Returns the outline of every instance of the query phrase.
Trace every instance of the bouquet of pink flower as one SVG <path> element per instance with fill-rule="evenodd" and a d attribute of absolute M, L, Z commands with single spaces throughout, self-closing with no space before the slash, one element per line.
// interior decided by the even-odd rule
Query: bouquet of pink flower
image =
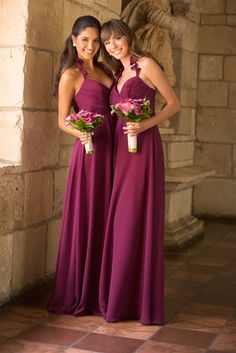
<path fill-rule="evenodd" d="M 138 122 L 144 119 L 151 117 L 153 114 L 150 108 L 150 101 L 145 98 L 143 99 L 126 99 L 116 104 L 112 105 L 111 104 L 112 112 L 113 113 L 114 113 L 121 118 L 126 121 L 133 122 Z M 128 151 L 134 153 L 138 152 L 137 151 L 137 135 L 132 136 L 128 133 Z"/>
<path fill-rule="evenodd" d="M 100 114 L 87 111 L 81 109 L 78 113 L 69 115 L 65 120 L 66 120 L 66 125 L 70 125 L 74 128 L 82 132 L 90 133 L 97 127 L 103 124 L 104 118 L 104 116 Z M 92 154 L 94 150 L 92 141 L 92 137 L 90 134 L 89 139 L 89 140 L 85 145 L 86 154 Z"/>

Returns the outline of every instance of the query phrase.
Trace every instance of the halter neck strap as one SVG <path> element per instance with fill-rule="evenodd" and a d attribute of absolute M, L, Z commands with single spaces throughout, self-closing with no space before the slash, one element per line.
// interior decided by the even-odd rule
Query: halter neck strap
<path fill-rule="evenodd" d="M 77 59 L 77 66 L 82 74 L 85 80 L 86 78 L 88 74 L 88 73 L 84 67 L 83 60 L 79 59 Z"/>
<path fill-rule="evenodd" d="M 130 58 L 130 65 L 131 69 L 136 71 L 136 75 L 138 76 L 141 70 L 138 66 L 137 57 L 136 57 L 132 55 Z"/>

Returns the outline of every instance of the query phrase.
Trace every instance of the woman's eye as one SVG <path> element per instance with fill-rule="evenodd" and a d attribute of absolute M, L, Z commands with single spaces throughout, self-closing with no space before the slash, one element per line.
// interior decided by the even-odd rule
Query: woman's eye
<path fill-rule="evenodd" d="M 105 44 L 104 45 L 106 46 L 110 44 L 111 43 L 107 41 L 103 43 Z"/>

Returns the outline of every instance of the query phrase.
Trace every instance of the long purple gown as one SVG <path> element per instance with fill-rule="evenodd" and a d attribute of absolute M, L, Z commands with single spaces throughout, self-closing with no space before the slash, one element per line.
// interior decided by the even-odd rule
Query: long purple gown
<path fill-rule="evenodd" d="M 112 185 L 112 120 L 109 107 L 109 97 L 110 89 L 101 83 L 87 77 L 87 73 L 84 68 L 82 62 L 78 61 L 78 66 L 85 79 L 79 91 L 74 98 L 77 108 L 105 115 L 104 124 L 96 129 L 93 136 L 94 153 L 85 155 L 85 148 L 77 138 L 74 144 L 66 189 L 59 247 L 54 290 L 48 306 L 48 310 L 57 313 L 71 314 L 76 316 L 88 314 L 101 314 L 98 299 L 100 272 L 105 230 Z"/>
<path fill-rule="evenodd" d="M 123 120 L 118 119 L 115 134 L 115 160 L 114 181 L 108 218 L 102 265 L 100 287 L 100 306 L 105 319 L 110 322 L 114 322 L 129 319 L 135 319 L 144 324 L 163 324 L 163 239 L 164 217 L 164 167 L 162 143 L 159 132 L 156 126 L 138 134 L 138 153 L 128 153 L 127 136 L 123 132 L 122 128 L 125 124 Z M 155 90 L 149 87 L 139 76 L 140 69 L 135 57 L 131 57 L 131 68 L 136 72 L 135 76 L 127 80 L 119 92 L 116 83 L 112 88 L 109 101 L 114 104 L 124 99 L 131 98 L 139 99 L 144 97 L 150 100 L 151 106 L 154 113 L 155 95 Z"/>

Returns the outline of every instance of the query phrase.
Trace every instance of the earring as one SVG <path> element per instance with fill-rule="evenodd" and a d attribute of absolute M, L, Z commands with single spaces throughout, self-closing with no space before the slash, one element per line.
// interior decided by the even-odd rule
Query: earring
<path fill-rule="evenodd" d="M 73 43 L 73 47 L 76 47 L 76 45 L 77 44 Z"/>

